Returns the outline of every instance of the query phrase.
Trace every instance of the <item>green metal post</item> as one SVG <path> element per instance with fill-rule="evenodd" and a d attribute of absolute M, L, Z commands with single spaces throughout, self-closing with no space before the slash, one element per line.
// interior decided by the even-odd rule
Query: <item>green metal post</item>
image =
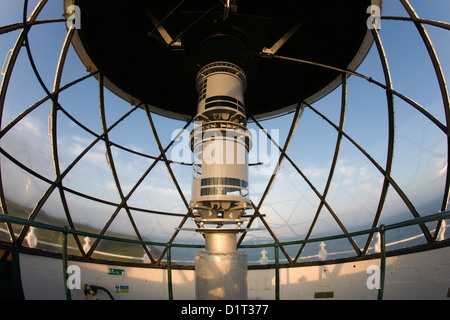
<path fill-rule="evenodd" d="M 384 225 L 380 225 L 379 230 L 381 241 L 381 248 L 380 275 L 380 288 L 378 292 L 378 300 L 383 300 L 384 289 L 385 279 L 386 259 L 386 246 L 385 231 L 385 227 Z"/>
<path fill-rule="evenodd" d="M 173 296 L 172 279 L 171 257 L 171 245 L 169 242 L 167 245 L 167 272 L 168 286 L 168 290 L 169 300 L 173 300 Z"/>
<path fill-rule="evenodd" d="M 68 266 L 67 259 L 67 241 L 68 229 L 65 225 L 64 229 L 62 241 L 62 257 L 63 271 L 64 289 L 65 287 L 66 300 L 72 300 L 71 297 L 71 293 L 69 288 L 68 287 L 67 282 L 68 278 L 67 271 Z"/>
<path fill-rule="evenodd" d="M 274 247 L 275 249 L 275 298 L 276 300 L 280 300 L 280 284 L 279 265 L 279 243 L 275 243 Z"/>

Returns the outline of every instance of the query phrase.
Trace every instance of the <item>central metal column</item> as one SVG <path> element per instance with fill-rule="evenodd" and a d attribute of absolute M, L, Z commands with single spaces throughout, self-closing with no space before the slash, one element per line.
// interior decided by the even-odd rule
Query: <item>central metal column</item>
<path fill-rule="evenodd" d="M 195 256 L 195 281 L 196 299 L 201 300 L 215 300 L 219 299 L 232 300 L 247 300 L 247 256 L 246 252 L 236 251 L 236 233 L 206 233 L 206 250 L 197 252 Z"/>
<path fill-rule="evenodd" d="M 215 62 L 207 65 L 200 70 L 197 77 L 197 89 L 199 93 L 198 112 L 194 129 L 191 135 L 191 147 L 194 153 L 192 200 L 190 206 L 197 215 L 194 220 L 200 227 L 196 230 L 205 236 L 205 250 L 196 253 L 195 260 L 196 282 L 196 298 L 200 300 L 209 299 L 247 300 L 247 254 L 236 250 L 236 238 L 238 233 L 246 232 L 240 225 L 247 220 L 242 217 L 246 209 L 250 207 L 248 188 L 248 152 L 251 147 L 251 136 L 247 130 L 243 95 L 246 87 L 246 77 L 241 68 L 234 64 L 226 62 Z"/>

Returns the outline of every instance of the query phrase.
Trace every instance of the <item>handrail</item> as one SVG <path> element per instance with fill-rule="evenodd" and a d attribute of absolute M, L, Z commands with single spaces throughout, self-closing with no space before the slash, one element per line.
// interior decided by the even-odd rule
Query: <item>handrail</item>
<path fill-rule="evenodd" d="M 273 247 L 275 251 L 275 299 L 280 300 L 280 281 L 279 270 L 280 264 L 278 251 L 280 246 L 286 246 L 333 240 L 373 233 L 380 232 L 381 240 L 380 267 L 380 288 L 378 292 L 378 300 L 383 299 L 385 277 L 386 255 L 386 246 L 385 235 L 386 231 L 392 230 L 404 227 L 448 219 L 450 219 L 450 211 L 445 211 L 439 213 L 405 221 L 388 225 L 380 225 L 379 227 L 338 235 L 321 237 L 303 240 L 250 245 L 239 245 L 238 248 L 254 248 Z M 168 292 L 169 300 L 173 300 L 172 283 L 172 277 L 171 248 L 175 247 L 188 248 L 204 248 L 204 245 L 182 244 L 168 243 L 136 240 L 109 236 L 97 234 L 71 229 L 66 226 L 60 227 L 30 220 L 20 218 L 4 214 L 0 214 L 0 222 L 24 225 L 59 232 L 62 234 L 62 242 L 63 246 L 62 251 L 63 277 L 67 300 L 71 300 L 70 290 L 67 289 L 67 235 L 71 234 L 113 241 L 156 246 L 162 246 L 167 248 L 167 252 Z"/>

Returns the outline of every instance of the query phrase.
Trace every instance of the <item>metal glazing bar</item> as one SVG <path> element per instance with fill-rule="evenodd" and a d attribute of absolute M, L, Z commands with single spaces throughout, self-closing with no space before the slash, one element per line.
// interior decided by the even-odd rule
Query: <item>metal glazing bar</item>
<path fill-rule="evenodd" d="M 104 133 L 96 139 L 78 155 L 66 169 L 60 175 L 54 182 L 52 182 L 50 187 L 43 196 L 38 202 L 35 207 L 29 215 L 28 219 L 34 220 L 36 216 L 40 211 L 42 207 L 55 189 L 56 187 L 60 185 L 63 179 L 81 159 L 85 154 L 97 144 L 97 142 L 104 138 Z M 118 120 L 111 126 L 108 129 L 108 131 L 112 130 L 113 128 L 127 117 L 138 108 L 137 106 L 132 109 L 126 114 Z M 20 246 L 29 230 L 26 226 L 22 231 L 18 239 L 18 243 Z"/>
<path fill-rule="evenodd" d="M 290 162 L 293 167 L 300 175 L 316 195 L 324 204 L 336 222 L 344 233 L 348 235 L 348 231 L 340 220 L 334 211 L 323 196 L 315 187 L 303 172 L 289 156 L 284 152 L 284 157 Z M 359 256 L 361 252 L 358 246 L 350 236 L 348 239 L 358 256 Z M 278 149 L 283 152 L 282 148 L 269 136 L 268 136 Z M 252 117 L 253 121 L 262 129 L 263 129 L 257 120 Z"/>
<path fill-rule="evenodd" d="M 50 135 L 51 135 L 52 150 L 53 156 L 53 162 L 56 179 L 58 179 L 60 172 L 58 148 L 57 139 L 57 112 L 59 103 L 58 101 L 59 95 L 57 92 L 53 97 L 52 101 L 51 120 L 52 122 Z M 67 33 L 66 38 L 61 51 L 56 73 L 54 81 L 53 92 L 59 91 L 63 71 L 67 55 L 72 39 L 74 33 L 74 29 L 70 29 Z M 62 185 L 62 180 L 58 187 L 59 191 L 62 205 L 64 210 L 65 215 L 71 229 L 75 229 L 66 199 Z M 77 235 L 74 235 L 75 241 L 81 253 L 84 254 L 81 242 Z"/>
<path fill-rule="evenodd" d="M 354 71 L 351 71 L 331 66 L 300 59 L 287 57 L 276 55 L 271 56 L 263 55 L 261 57 L 268 57 L 290 61 L 300 63 L 308 64 L 316 66 L 322 68 L 333 70 L 355 76 L 366 80 L 382 88 L 391 92 L 396 96 L 400 98 L 420 112 L 443 131 L 446 134 L 450 136 L 450 134 L 447 129 L 447 126 L 444 125 L 418 103 L 411 99 L 394 90 L 387 87 L 383 84 L 369 77 Z"/>
<path fill-rule="evenodd" d="M 47 101 L 50 97 L 47 96 L 39 101 L 39 102 L 28 109 L 16 119 L 12 122 L 0 132 L 0 138 L 14 125 L 19 121 L 27 114 L 43 103 Z M 72 116 L 59 104 L 58 109 L 62 112 L 71 120 L 82 129 L 84 130 L 96 138 L 104 139 L 102 137 L 93 131 L 88 128 Z M 158 157 L 138 152 L 125 147 L 111 141 L 109 141 L 109 144 L 125 151 L 131 153 L 147 158 L 155 160 L 160 160 L 161 157 Z M 97 70 L 96 72 L 79 79 L 64 87 L 60 90 L 51 95 L 54 95 L 83 80 L 99 73 Z M 189 166 L 193 164 L 168 160 L 168 162 L 176 164 Z M 141 103 L 136 106 L 140 107 L 144 104 Z"/>
<path fill-rule="evenodd" d="M 257 206 L 255 207 L 252 201 L 252 205 L 254 206 L 254 214 L 247 225 L 247 230 L 251 226 L 255 218 L 259 217 L 264 224 L 275 241 L 279 241 L 273 231 L 261 215 L 260 210 L 269 191 L 273 184 L 278 173 L 285 156 L 286 152 L 288 149 L 300 120 L 304 110 L 304 106 L 298 103 L 296 109 L 295 114 L 292 120 L 291 126 L 283 148 L 284 152 L 280 153 L 280 156 L 278 160 L 277 165 L 274 169 L 273 173 Z M 292 261 L 292 260 L 287 252 L 284 248 L 281 248 L 288 261 Z M 247 233 L 243 233 L 237 243 L 239 245 L 243 240 L 246 234 Z M 263 130 L 270 140 L 272 139 L 265 129 L 262 128 L 258 122 L 258 126 Z"/>
<path fill-rule="evenodd" d="M 413 107 L 439 128 L 444 134 L 449 135 L 450 135 L 450 134 L 447 129 L 447 127 L 443 124 L 425 109 L 425 108 L 415 101 L 394 90 L 389 88 L 382 84 L 372 79 L 368 81 L 390 92 L 404 101 Z"/>
<path fill-rule="evenodd" d="M 117 148 L 121 149 L 125 151 L 142 157 L 151 159 L 155 160 L 159 158 L 157 157 L 146 154 L 130 149 L 118 144 L 111 141 L 109 141 L 110 146 L 113 146 Z M 177 161 L 171 160 L 167 160 L 167 163 L 177 164 L 178 165 L 191 166 L 194 164 L 192 163 L 188 163 Z"/>
<path fill-rule="evenodd" d="M 26 172 L 27 172 L 38 179 L 51 185 L 55 183 L 34 171 L 20 162 L 4 150 L 5 149 L 0 148 L 0 153 L 4 155 L 7 159 Z M 62 189 L 66 192 L 68 192 L 83 198 L 116 207 L 120 204 L 115 203 L 91 196 L 69 188 L 62 185 Z M 129 207 L 130 210 L 137 211 L 154 214 L 184 217 L 185 214 L 166 212 L 134 207 Z"/>
<path fill-rule="evenodd" d="M 116 203 L 99 198 L 88 195 L 74 190 L 67 187 L 63 186 L 64 192 L 68 192 L 86 199 L 94 201 L 108 205 L 116 207 L 119 206 L 119 203 Z M 128 206 L 129 209 L 133 211 L 137 211 L 147 213 L 162 215 L 176 216 L 183 217 L 186 215 L 184 214 L 159 211 L 136 207 Z"/>
<path fill-rule="evenodd" d="M 440 89 L 443 102 L 447 128 L 447 164 L 450 163 L 450 98 L 444 74 L 436 52 L 429 36 L 423 24 L 419 21 L 419 17 L 411 5 L 408 0 L 399 0 L 408 13 L 413 21 L 427 49 L 435 71 Z M 441 207 L 441 211 L 447 211 L 450 193 L 450 171 L 447 165 L 447 175 L 443 199 Z M 434 240 L 436 239 L 441 227 L 442 221 L 439 221 L 434 236 Z"/>
<path fill-rule="evenodd" d="M 81 123 L 68 113 L 63 107 L 59 106 L 59 110 L 62 112 L 71 120 L 77 125 L 84 130 L 96 138 L 100 139 L 98 140 L 103 140 L 103 137 L 100 135 L 91 130 Z M 128 152 L 131 153 L 147 158 L 155 160 L 161 160 L 161 156 L 155 157 L 157 156 L 153 156 L 146 154 L 140 153 L 122 146 L 118 145 L 118 144 L 111 141 L 109 141 L 109 144 L 116 147 Z M 191 164 L 168 160 L 169 163 L 171 163 L 183 165 L 189 165 Z M 142 102 L 135 107 L 134 106 L 134 110 L 144 104 Z"/>
<path fill-rule="evenodd" d="M 180 222 L 174 233 L 171 237 L 168 242 L 168 244 L 174 245 L 173 242 L 181 229 L 184 225 L 186 221 L 190 218 L 194 217 L 192 210 L 189 210 L 183 217 L 182 221 L 180 221 Z M 164 248 L 157 259 L 156 264 L 159 265 L 162 259 L 165 255 L 167 251 L 167 248 Z"/>
<path fill-rule="evenodd" d="M 24 28 L 21 32 L 16 42 L 4 75 L 2 81 L 0 89 L 0 122 L 1 124 L 6 93 L 14 66 L 25 39 L 26 35 L 29 31 L 29 28 Z M 38 4 L 29 19 L 25 23 L 32 24 L 37 18 L 39 14 L 46 2 L 47 1 L 42 1 L 38 3 Z"/>
<path fill-rule="evenodd" d="M 2 70 L 2 80 L 0 88 L 0 125 L 1 125 L 6 94 L 7 90 L 14 66 L 18 56 L 23 43 L 29 30 L 23 29 L 18 38 L 13 49 L 11 54 L 7 65 L 5 70 Z M 31 15 L 26 21 L 26 23 L 33 24 L 36 20 L 43 7 L 44 7 L 47 1 L 40 1 Z M 8 214 L 7 205 L 3 187 L 1 172 L 1 167 L 0 169 L 0 203 L 3 213 Z M 9 232 L 11 242 L 17 245 L 15 236 L 13 230 L 12 225 L 7 223 L 7 227 Z M 24 2 L 24 8 L 27 3 L 27 1 Z"/>
<path fill-rule="evenodd" d="M 385 171 L 386 175 L 385 175 L 377 209 L 375 215 L 372 225 L 373 228 L 377 226 L 382 213 L 389 187 L 389 180 L 385 177 L 391 175 L 392 171 L 393 155 L 394 147 L 395 125 L 394 98 L 392 94 L 388 89 L 386 91 L 388 114 L 388 136 L 387 157 Z M 378 32 L 377 28 L 372 28 L 371 30 L 378 52 L 379 57 L 381 62 L 385 79 L 386 87 L 392 89 L 393 86 L 387 58 L 383 45 Z M 373 234 L 369 234 L 363 252 L 367 252 L 372 239 Z"/>
<path fill-rule="evenodd" d="M 151 115 L 148 105 L 145 105 L 145 109 L 150 126 L 154 136 L 156 142 L 162 156 L 167 169 L 172 180 L 183 202 L 188 210 L 190 210 L 189 208 L 189 204 L 184 195 L 174 174 L 172 169 L 171 168 L 166 155 L 166 151 L 164 151 L 155 126 L 153 121 Z"/>
<path fill-rule="evenodd" d="M 154 160 L 153 162 L 140 178 L 129 192 L 121 202 L 104 227 L 100 233 L 103 236 L 107 230 L 116 216 L 134 192 L 160 160 L 163 159 L 163 155 L 175 142 L 181 134 L 183 130 L 187 128 L 192 121 L 192 118 L 185 126 L 169 144 L 163 151 L 164 152 L 159 155 L 158 159 Z M 98 238 L 91 247 L 87 255 L 90 257 L 95 250 L 98 245 L 100 239 Z M 107 129 L 110 131 L 113 126 Z"/>
<path fill-rule="evenodd" d="M 391 176 L 386 174 L 385 170 L 366 152 L 364 148 L 363 148 L 353 139 L 349 135 L 342 131 L 343 136 L 347 139 L 374 165 L 381 174 L 387 178 L 391 186 L 395 189 L 397 193 L 403 201 L 410 211 L 415 218 L 420 218 L 419 214 L 412 203 L 408 198 L 403 191 L 397 184 Z M 306 107 L 307 106 L 317 114 L 321 117 L 338 131 L 339 131 L 338 126 L 334 124 L 334 123 L 312 106 L 305 102 Z"/>
<path fill-rule="evenodd" d="M 45 182 L 51 185 L 55 184 L 55 182 L 45 177 L 34 171 L 27 166 L 18 161 L 18 160 L 8 153 L 7 151 L 0 147 L 0 153 L 17 166 L 27 172 L 44 182 Z"/>
<path fill-rule="evenodd" d="M 418 22 L 421 24 L 426 24 L 445 29 L 450 30 L 450 23 L 439 21 L 430 20 L 418 18 L 412 18 L 397 16 L 382 16 L 381 19 L 388 20 L 398 20 L 403 21 Z"/>
<path fill-rule="evenodd" d="M 97 74 L 97 72 L 94 73 L 90 74 L 89 74 L 80 78 L 75 80 L 61 88 L 53 92 L 50 96 L 46 96 L 38 101 L 23 112 L 16 118 L 13 120 L 0 131 L 0 139 L 13 127 L 26 116 L 38 107 L 53 97 L 71 87 L 76 84 L 85 80 Z M 94 132 L 93 134 L 98 137 Z"/>
<path fill-rule="evenodd" d="M 168 148 L 164 150 L 160 140 L 149 109 L 148 105 L 145 105 L 145 108 L 148 120 L 156 142 L 160 151 L 169 174 L 187 210 L 187 213 L 179 225 L 175 230 L 172 236 L 169 241 L 169 244 L 173 242 L 186 221 L 188 217 L 192 217 L 193 215 L 192 211 L 189 206 L 189 204 L 184 195 L 174 174 L 166 155 Z M 161 253 L 159 258 L 157 259 L 157 263 L 160 262 L 165 253 L 165 249 Z M 199 226 L 198 222 L 195 223 Z"/>
<path fill-rule="evenodd" d="M 23 42 L 26 48 L 28 58 L 34 73 L 37 79 L 41 86 L 52 101 L 55 106 L 59 106 L 57 95 L 53 96 L 48 89 L 38 71 L 32 55 L 28 37 L 28 31 L 24 35 L 24 40 Z M 40 200 L 28 218 L 34 220 L 36 216 L 46 201 L 52 193 L 57 186 L 60 191 L 62 202 L 66 199 L 62 190 L 61 191 L 62 185 L 63 175 L 57 172 L 57 178 L 54 185 L 51 186 Z M 26 21 L 27 12 L 28 0 L 25 0 L 24 4 L 23 15 L 23 20 L 24 30 L 28 30 L 32 27 L 27 25 L 27 19 Z M 27 228 L 23 228 L 20 235 L 18 240 L 19 244 L 21 244 L 28 230 Z M 35 9 L 40 11 L 43 7 L 47 1 L 43 0 L 40 3 L 44 4 L 42 7 Z M 53 117 L 56 122 L 56 112 Z M 67 203 L 64 209 L 68 210 Z M 71 220 L 70 213 L 69 214 L 69 220 Z M 80 248 L 82 243 L 79 243 Z M 55 82 L 59 80 L 55 80 Z M 68 172 L 66 168 L 66 172 Z"/>
<path fill-rule="evenodd" d="M 304 110 L 304 106 L 298 103 L 296 109 L 294 117 L 287 137 L 283 148 L 281 151 L 279 159 L 272 175 L 269 181 L 263 194 L 257 207 L 258 211 L 260 209 L 268 193 L 271 188 L 280 169 L 286 153 L 292 140 L 293 136 L 298 125 Z M 272 142 L 273 140 L 266 130 L 259 125 L 260 127 L 265 133 Z M 256 124 L 256 120 L 254 119 L 254 120 Z"/>
<path fill-rule="evenodd" d="M 20 23 L 17 23 L 1 27 L 0 28 L 0 35 L 17 30 L 22 29 L 23 27 L 23 22 L 18 22 Z M 49 19 L 47 20 L 42 20 L 26 23 L 29 25 L 36 25 L 52 23 L 61 22 L 66 22 L 66 19 Z"/>
<path fill-rule="evenodd" d="M 448 143 L 449 144 L 448 148 L 450 151 L 450 133 L 449 126 L 444 125 L 417 103 L 394 90 L 376 81 L 371 78 L 355 72 L 341 69 L 325 65 L 299 59 L 290 58 L 278 56 L 275 55 L 272 57 L 286 60 L 315 65 L 321 67 L 338 71 L 344 72 L 348 74 L 363 78 L 376 85 L 387 90 L 388 94 L 392 93 L 400 98 L 412 106 L 419 111 L 424 115 L 432 122 L 436 125 L 447 135 Z M 442 208 L 443 211 L 447 208 L 448 199 L 449 195 L 450 181 L 449 180 L 450 174 L 448 171 L 447 176 L 447 181 L 444 194 L 444 198 Z M 418 213 L 409 201 L 408 199 L 405 203 L 416 218 L 418 215 Z M 427 229 L 425 225 L 421 225 L 422 230 L 427 239 L 427 241 L 431 241 L 429 230 Z M 396 184 L 396 189 L 399 194 L 405 202 L 406 197 Z M 449 123 L 449 117 L 446 111 L 447 123 Z M 448 162 L 450 162 L 450 153 L 448 153 Z M 388 182 L 392 183 L 391 179 L 389 175 Z M 438 228 L 434 236 L 436 239 Z M 383 168 L 381 171 L 384 172 Z M 439 222 L 440 227 L 441 222 Z M 381 167 L 377 168 L 380 169 Z"/>
<path fill-rule="evenodd" d="M 257 216 L 259 218 L 273 239 L 278 243 L 279 241 L 278 237 L 276 235 L 262 215 L 253 202 L 252 200 L 251 202 L 252 206 L 254 209 L 254 214 L 246 227 L 248 229 L 250 228 L 251 224 Z M 293 262 L 289 254 L 284 248 L 281 244 L 280 247 L 281 250 L 290 264 L 291 263 Z M 239 240 L 240 241 L 244 240 L 243 239 L 242 235 Z M 238 245 L 241 243 L 239 241 Z"/>
<path fill-rule="evenodd" d="M 107 132 L 107 128 L 105 108 L 104 91 L 104 78 L 103 74 L 100 74 L 99 85 L 99 101 L 102 129 L 105 134 L 104 139 L 106 150 L 109 161 L 109 166 L 112 172 L 115 183 L 120 197 L 122 202 L 124 203 L 124 207 L 130 222 L 136 235 L 139 240 L 143 240 L 141 235 L 137 227 L 133 217 L 127 204 L 122 190 L 114 162 L 114 158 L 111 150 L 111 146 L 109 140 L 109 136 Z M 142 245 L 144 251 L 147 255 L 152 263 L 155 262 L 150 252 L 146 246 Z"/>
<path fill-rule="evenodd" d="M 342 139 L 345 120 L 345 115 L 347 100 L 347 75 L 344 73 L 341 75 L 342 79 L 341 107 L 340 116 L 339 129 L 336 142 L 334 155 L 327 180 L 324 190 L 323 195 L 324 200 L 328 193 L 333 177 L 336 165 L 338 160 Z M 310 236 L 314 228 L 323 207 L 324 203 L 322 200 L 319 205 L 305 239 L 309 239 Z M 306 244 L 302 244 L 293 262 L 297 262 Z"/>
<path fill-rule="evenodd" d="M 337 71 L 340 73 L 345 73 L 363 78 L 369 81 L 371 78 L 354 71 L 344 69 L 335 67 L 328 65 L 323 64 L 301 59 L 277 55 L 266 55 L 263 53 L 259 53 L 255 54 L 257 55 L 264 58 L 272 58 L 289 61 L 295 62 L 312 65 L 315 66 L 332 70 Z"/>
<path fill-rule="evenodd" d="M 38 3 L 28 19 L 27 18 L 27 14 L 28 0 L 24 0 L 23 21 L 28 23 L 29 24 L 35 21 L 36 20 L 32 18 L 34 17 L 38 18 L 37 17 L 43 9 L 46 4 L 47 4 L 48 0 L 40 0 L 40 2 Z"/>

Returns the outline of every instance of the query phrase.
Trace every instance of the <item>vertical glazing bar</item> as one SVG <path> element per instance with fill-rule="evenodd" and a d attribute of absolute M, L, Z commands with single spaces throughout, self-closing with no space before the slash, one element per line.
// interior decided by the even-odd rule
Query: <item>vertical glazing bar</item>
<path fill-rule="evenodd" d="M 381 217 L 386 200 L 390 184 L 388 176 L 391 176 L 393 164 L 395 134 L 395 121 L 394 98 L 394 94 L 390 91 L 393 87 L 392 79 L 387 58 L 386 53 L 377 28 L 373 28 L 371 31 L 377 48 L 379 57 L 381 62 L 384 74 L 386 86 L 387 107 L 388 121 L 388 135 L 387 156 L 385 170 L 385 176 L 374 220 L 371 227 L 376 227 L 380 218 Z M 365 252 L 369 246 L 372 239 L 372 235 L 369 235 L 364 248 Z"/>
<path fill-rule="evenodd" d="M 385 227 L 384 225 L 380 225 L 379 230 L 381 240 L 380 269 L 380 288 L 378 292 L 378 300 L 383 300 L 384 290 L 385 279 L 386 259 L 386 248 L 385 231 Z"/>
<path fill-rule="evenodd" d="M 20 50 L 24 42 L 26 35 L 29 31 L 31 27 L 29 28 L 23 28 L 18 38 L 10 55 L 8 63 L 3 66 L 7 68 L 2 69 L 2 79 L 0 82 L 0 127 L 2 122 L 4 106 L 6 98 L 6 94 L 14 66 L 19 55 Z M 29 18 L 24 24 L 28 23 L 31 26 L 36 20 L 40 12 L 45 5 L 47 1 L 40 1 Z M 0 206 L 3 213 L 8 214 L 6 199 L 3 188 L 2 177 L 0 167 Z M 7 224 L 10 240 L 13 244 L 17 244 L 16 237 L 13 230 L 12 225 Z M 24 9 L 28 2 L 24 1 Z"/>
<path fill-rule="evenodd" d="M 275 298 L 276 300 L 280 300 L 280 284 L 279 265 L 279 244 L 277 241 L 274 246 L 275 252 Z"/>
<path fill-rule="evenodd" d="M 173 296 L 172 277 L 171 258 L 171 243 L 167 243 L 167 272 L 168 290 L 168 294 L 169 300 L 173 300 Z"/>
<path fill-rule="evenodd" d="M 65 225 L 64 229 L 62 241 L 62 257 L 63 273 L 64 289 L 65 287 L 66 300 L 72 300 L 70 290 L 67 285 L 68 276 L 67 275 L 67 270 L 68 266 L 67 259 L 67 241 L 68 229 Z"/>
<path fill-rule="evenodd" d="M 447 133 L 447 163 L 450 162 L 450 96 L 442 67 L 435 49 L 431 40 L 424 26 L 420 22 L 419 17 L 411 5 L 408 0 L 400 0 L 401 3 L 414 23 L 426 47 L 435 71 L 436 76 L 438 81 L 444 106 L 444 112 L 446 121 Z M 447 210 L 450 194 L 450 172 L 447 165 L 446 185 L 445 183 L 444 195 L 441 207 L 441 211 L 445 211 Z M 438 228 L 437 226 L 434 241 L 436 238 L 438 230 L 439 231 L 442 221 L 439 221 Z"/>

